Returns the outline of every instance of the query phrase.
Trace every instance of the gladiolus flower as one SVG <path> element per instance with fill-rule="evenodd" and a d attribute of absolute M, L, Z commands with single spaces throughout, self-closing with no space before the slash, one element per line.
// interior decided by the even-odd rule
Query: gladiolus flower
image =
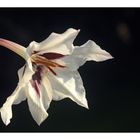
<path fill-rule="evenodd" d="M 27 100 L 30 112 L 33 118 L 39 126 L 48 116 L 47 111 L 49 107 L 52 100 L 58 101 L 68 97 L 79 105 L 83 107 L 88 108 L 88 104 L 87 102 L 86 95 L 82 80 L 78 71 L 77 71 L 79 67 L 83 65 L 87 61 L 93 60 L 98 62 L 103 61 L 108 59 L 112 59 L 112 56 L 107 52 L 99 47 L 94 41 L 90 40 L 81 46 L 74 46 L 73 42 L 80 30 L 76 30 L 71 28 L 60 34 L 56 33 L 52 33 L 47 39 L 40 43 L 34 41 L 30 43 L 28 47 L 26 48 L 18 44 L 4 39 L 0 39 L 0 45 L 5 47 L 11 50 L 19 55 L 25 59 L 26 63 L 18 72 L 19 81 L 15 90 L 7 99 L 3 105 L 0 110 L 2 120 L 6 126 L 9 124 L 12 117 L 12 104 L 18 104 L 22 101 Z"/>

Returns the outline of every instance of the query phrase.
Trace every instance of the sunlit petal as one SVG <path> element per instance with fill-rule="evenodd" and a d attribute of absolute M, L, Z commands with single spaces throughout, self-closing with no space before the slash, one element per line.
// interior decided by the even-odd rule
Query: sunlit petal
<path fill-rule="evenodd" d="M 5 125 L 8 125 L 10 122 L 11 117 L 12 119 L 12 104 L 17 104 L 26 99 L 25 95 L 24 94 L 24 88 L 20 86 L 17 86 L 17 87 L 11 96 L 8 97 L 6 101 L 3 105 L 1 109 L 0 108 L 1 116 L 1 117 Z"/>
<path fill-rule="evenodd" d="M 48 109 L 52 100 L 52 93 L 53 93 L 51 84 L 49 80 L 45 74 L 44 74 L 41 81 L 40 86 L 42 96 L 41 96 L 43 104 L 46 110 Z"/>
<path fill-rule="evenodd" d="M 39 43 L 35 42 L 36 41 L 31 42 L 31 44 L 29 46 L 29 50 L 32 50 L 40 52 L 38 54 L 46 53 L 48 52 L 59 53 L 64 55 L 69 54 L 71 54 L 74 48 L 73 43 L 74 40 L 79 32 L 79 30 L 76 30 L 71 28 L 65 31 L 65 32 L 61 34 L 53 33 L 45 40 Z"/>
<path fill-rule="evenodd" d="M 31 113 L 32 116 L 39 126 L 48 116 L 48 114 L 45 109 L 43 105 L 42 97 L 41 97 L 37 94 L 35 89 L 34 89 L 30 83 L 29 83 L 26 90 L 26 96 L 29 98 L 27 98 L 29 109 Z"/>
<path fill-rule="evenodd" d="M 85 59 L 89 61 L 91 60 L 98 61 L 96 62 L 102 61 L 109 60 L 107 59 L 112 59 L 113 57 L 106 51 L 100 48 L 101 47 L 94 42 L 95 41 L 90 40 L 88 41 L 83 45 L 79 47 L 76 47 L 75 52 L 74 50 L 73 55 L 78 55 L 76 56 L 80 55 L 82 57 L 87 58 Z"/>
<path fill-rule="evenodd" d="M 78 104 L 78 105 L 82 106 L 86 108 L 88 108 L 87 100 L 86 99 L 86 95 L 82 80 L 78 72 L 79 71 L 72 71 L 74 72 L 67 70 L 58 70 L 60 69 L 56 70 L 57 76 L 54 76 L 54 75 L 50 73 L 49 72 L 48 77 L 52 84 L 53 92 L 53 100 L 60 100 L 65 98 L 69 98 Z"/>
<path fill-rule="evenodd" d="M 18 71 L 18 75 L 20 80 L 19 81 L 19 86 L 21 84 L 25 84 L 29 82 L 30 79 L 32 79 L 32 76 L 34 73 L 32 66 L 32 63 L 30 59 L 28 59 L 26 64 Z"/>
<path fill-rule="evenodd" d="M 103 61 L 114 58 L 106 51 L 100 48 L 100 46 L 99 46 L 93 41 L 89 40 L 89 41 L 84 44 L 85 45 L 79 46 L 75 46 L 75 49 L 74 49 L 72 54 L 64 57 L 62 59 L 54 60 L 57 62 L 67 66 L 70 70 L 74 71 L 78 69 L 81 66 L 87 61 L 93 61 L 91 60 L 98 62 Z"/>

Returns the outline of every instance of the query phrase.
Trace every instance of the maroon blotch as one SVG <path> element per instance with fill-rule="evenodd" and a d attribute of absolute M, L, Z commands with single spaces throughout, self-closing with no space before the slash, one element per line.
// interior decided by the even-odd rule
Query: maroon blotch
<path fill-rule="evenodd" d="M 39 85 L 36 79 L 35 81 L 31 80 L 30 82 L 32 86 L 35 90 L 38 96 L 40 96 L 40 92 Z"/>
<path fill-rule="evenodd" d="M 38 95 L 40 96 L 40 92 L 39 85 L 40 87 L 41 76 L 42 68 L 38 66 L 36 69 L 36 71 L 32 77 L 31 84 L 35 90 Z"/>
<path fill-rule="evenodd" d="M 41 74 L 42 70 L 41 67 L 38 66 L 36 71 L 32 77 L 33 82 L 34 81 L 37 80 L 37 81 L 40 85 L 41 78 Z"/>
<path fill-rule="evenodd" d="M 42 56 L 48 59 L 58 59 L 64 57 L 65 55 L 58 53 L 45 53 L 40 56 Z"/>
<path fill-rule="evenodd" d="M 34 87 L 38 95 L 40 96 L 40 92 L 39 85 L 36 79 L 34 82 Z"/>

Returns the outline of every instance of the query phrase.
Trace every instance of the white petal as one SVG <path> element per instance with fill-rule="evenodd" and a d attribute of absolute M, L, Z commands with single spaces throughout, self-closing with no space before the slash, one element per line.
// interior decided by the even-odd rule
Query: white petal
<path fill-rule="evenodd" d="M 18 75 L 19 81 L 18 85 L 15 90 L 12 94 L 12 95 L 7 98 L 6 102 L 5 102 L 0 110 L 2 119 L 5 124 L 8 125 L 10 122 L 11 117 L 12 119 L 12 105 L 14 104 L 18 104 L 26 99 L 25 90 L 25 88 L 24 88 L 27 82 L 30 82 L 29 81 L 29 79 L 28 78 L 32 76 L 31 72 L 29 68 L 26 69 L 24 65 L 20 70 L 19 68 Z M 26 82 L 24 82 L 25 80 Z"/>
<path fill-rule="evenodd" d="M 18 94 L 15 99 L 13 103 L 14 104 L 18 104 L 25 100 L 26 100 L 25 90 L 26 86 L 25 84 L 25 87 L 19 87 L 21 88 L 19 92 L 16 94 Z"/>
<path fill-rule="evenodd" d="M 46 75 L 44 74 L 42 77 L 41 83 L 40 86 L 42 96 L 41 96 L 44 108 L 47 110 L 49 107 L 52 100 L 52 89 L 51 84 L 48 79 Z"/>
<path fill-rule="evenodd" d="M 72 55 L 74 54 L 70 55 L 64 57 L 60 59 L 58 59 L 52 60 L 55 62 L 64 66 L 65 66 L 72 71 L 75 71 L 87 61 L 85 57 L 80 55 Z"/>
<path fill-rule="evenodd" d="M 18 72 L 19 82 L 17 87 L 11 96 L 8 97 L 6 101 L 3 105 L 0 111 L 1 112 L 1 116 L 4 123 L 7 125 L 10 123 L 10 119 L 12 118 L 12 105 L 14 104 L 18 104 L 24 100 L 26 99 L 25 90 L 25 88 L 27 84 L 31 80 L 32 76 L 34 73 L 33 69 L 32 71 L 32 66 L 31 61 L 32 60 L 28 59 L 26 65 L 24 66 L 20 69 L 19 70 Z"/>
<path fill-rule="evenodd" d="M 85 43 L 85 44 L 80 47 L 76 47 L 73 53 L 73 55 L 81 55 L 81 58 L 83 55 L 84 59 L 85 57 L 87 61 L 93 60 L 99 62 L 99 61 L 103 61 L 114 58 L 106 51 L 100 48 L 100 46 L 99 46 L 93 41 L 89 40 L 89 41 Z"/>
<path fill-rule="evenodd" d="M 79 30 L 76 30 L 71 28 L 65 31 L 65 32 L 61 34 L 53 33 L 45 40 L 40 43 L 38 43 L 34 41 L 30 43 L 28 51 L 29 50 L 40 51 L 41 54 L 44 53 L 50 52 L 64 54 L 62 55 L 71 54 L 72 52 L 74 47 L 72 43 L 73 43 L 74 40 L 79 32 Z"/>
<path fill-rule="evenodd" d="M 99 61 L 103 61 L 114 58 L 109 54 L 109 53 L 104 50 L 103 50 L 94 42 L 90 40 L 83 45 L 79 47 L 80 46 L 75 46 L 75 49 L 74 49 L 72 54 L 64 57 L 58 60 L 55 60 L 55 61 L 64 65 L 69 66 L 67 67 L 73 71 L 77 70 L 80 66 L 81 66 L 87 61 L 91 61 L 91 60 L 99 62 Z"/>
<path fill-rule="evenodd" d="M 19 85 L 23 85 L 29 82 L 32 78 L 32 76 L 34 73 L 32 66 L 32 64 L 30 58 L 26 61 L 28 62 L 24 65 L 26 66 L 24 66 L 20 69 L 19 69 L 18 73 L 19 79 Z"/>
<path fill-rule="evenodd" d="M 26 99 L 24 85 L 25 87 L 27 83 L 31 80 L 32 76 L 34 73 L 34 71 L 32 69 L 32 65 L 30 59 L 27 61 L 27 64 L 23 66 L 23 67 L 18 70 L 18 76 L 19 80 L 18 87 L 22 88 L 21 89 L 20 92 L 20 96 L 17 96 L 19 97 L 15 99 L 14 104 L 19 104 L 20 102 L 25 100 Z"/>
<path fill-rule="evenodd" d="M 84 107 L 87 108 L 88 108 L 88 106 L 86 98 L 85 91 L 82 80 L 78 72 L 79 71 L 73 71 L 73 72 L 66 69 L 64 70 L 60 69 L 62 70 L 58 70 L 56 71 L 55 69 L 55 71 L 57 74 L 57 76 L 53 75 L 52 73 L 48 73 L 48 77 L 50 80 L 52 84 L 53 82 L 52 86 L 53 90 L 53 100 L 60 100 L 64 98 L 69 98 L 75 102 L 79 105 Z"/>
<path fill-rule="evenodd" d="M 22 78 L 26 68 L 26 65 L 25 65 L 19 69 L 18 72 L 18 77 L 20 81 L 21 79 Z"/>
<path fill-rule="evenodd" d="M 17 87 L 11 96 L 8 97 L 6 101 L 3 105 L 1 109 L 0 108 L 1 116 L 1 117 L 3 121 L 5 124 L 6 125 L 8 125 L 10 122 L 11 117 L 12 119 L 12 104 L 17 104 L 24 100 L 25 100 L 24 92 L 22 91 L 24 91 L 24 87 L 18 86 Z"/>
<path fill-rule="evenodd" d="M 45 109 L 43 105 L 42 97 L 41 93 L 40 96 L 37 94 L 35 90 L 30 83 L 29 83 L 27 87 L 27 92 L 26 90 L 28 105 L 29 105 L 29 109 L 31 113 L 32 116 L 39 126 L 48 116 L 48 114 Z"/>

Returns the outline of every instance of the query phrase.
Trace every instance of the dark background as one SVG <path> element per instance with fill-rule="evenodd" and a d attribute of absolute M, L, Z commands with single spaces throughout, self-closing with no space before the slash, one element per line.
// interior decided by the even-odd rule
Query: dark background
<path fill-rule="evenodd" d="M 29 43 L 34 40 L 39 42 L 45 39 L 52 32 L 62 33 L 67 29 L 71 27 L 82 30 L 74 42 L 75 45 L 80 45 L 86 42 L 87 40 L 92 39 L 104 49 L 111 53 L 116 58 L 114 59 L 99 63 L 93 62 L 88 62 L 82 67 L 79 70 L 82 77 L 87 94 L 87 98 L 90 110 L 87 110 L 79 106 L 75 103 L 68 99 L 57 102 L 52 102 L 48 111 L 49 117 L 42 123 L 40 127 L 37 125 L 31 116 L 26 101 L 25 101 L 20 104 L 13 107 L 13 117 L 10 124 L 6 127 L 0 119 L 0 131 L 3 132 L 78 132 L 140 132 L 140 107 L 139 62 L 139 56 L 140 47 L 139 43 L 140 39 L 140 9 L 124 8 L 67 8 L 29 8 L 31 9 L 23 8 L 10 8 L 12 9 L 0 8 L 0 37 L 16 42 L 24 46 L 28 46 Z M 24 60 L 6 48 L 0 47 L 0 107 L 4 103 L 6 99 L 12 92 L 15 88 L 18 82 L 17 70 L 25 64 Z"/>

